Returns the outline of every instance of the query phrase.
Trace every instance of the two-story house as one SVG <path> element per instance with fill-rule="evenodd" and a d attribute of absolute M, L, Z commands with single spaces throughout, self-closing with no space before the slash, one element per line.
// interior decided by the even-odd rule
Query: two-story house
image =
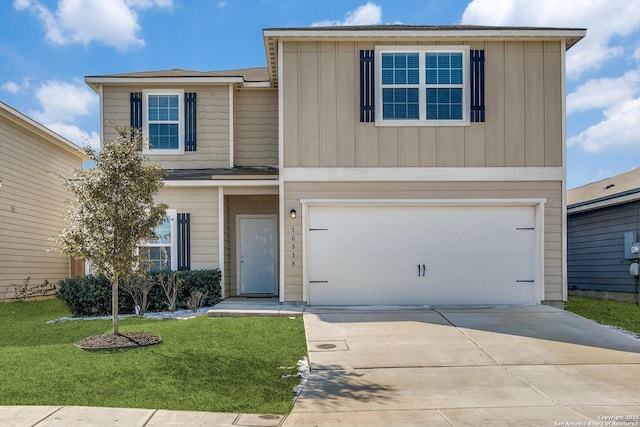
<path fill-rule="evenodd" d="M 112 137 L 111 120 L 140 128 L 149 144 L 146 155 L 169 171 L 158 198 L 170 206 L 162 238 L 150 243 L 155 268 L 220 268 L 223 272 L 223 295 L 278 295 L 281 301 L 315 304 L 561 304 L 566 298 L 565 145 L 565 52 L 586 34 L 583 29 L 455 26 L 387 26 L 265 29 L 263 33 L 268 67 L 214 72 L 175 70 L 86 77 L 86 82 L 100 94 L 102 138 Z"/>

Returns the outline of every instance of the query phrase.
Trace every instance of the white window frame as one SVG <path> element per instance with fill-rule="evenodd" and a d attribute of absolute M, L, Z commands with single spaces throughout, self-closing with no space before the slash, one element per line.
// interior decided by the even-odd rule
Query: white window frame
<path fill-rule="evenodd" d="M 170 247 L 171 265 L 171 271 L 177 271 L 178 267 L 178 259 L 177 248 L 178 244 L 177 239 L 177 209 L 166 209 L 166 216 L 170 218 L 171 240 L 170 244 L 162 243 L 157 243 L 145 242 L 142 246 L 147 248 L 156 247 Z"/>
<path fill-rule="evenodd" d="M 375 47 L 375 93 L 376 97 L 375 126 L 470 126 L 470 88 L 469 67 L 470 47 L 461 45 L 423 46 L 390 46 L 384 45 Z M 425 67 L 425 53 L 432 52 L 463 53 L 463 101 L 462 109 L 463 115 L 462 120 L 426 120 L 426 88 L 435 86 L 426 84 Z M 384 88 L 391 88 L 418 87 L 419 97 L 419 119 L 413 120 L 383 119 L 382 76 L 382 53 L 419 53 L 419 85 L 385 85 Z M 446 88 L 446 84 L 436 86 Z"/>
<path fill-rule="evenodd" d="M 143 151 L 144 154 L 184 154 L 184 137 L 185 129 L 184 106 L 184 89 L 145 89 L 143 92 L 143 124 L 142 128 L 143 132 L 143 137 L 145 144 Z M 178 129 L 178 149 L 151 149 L 149 142 L 149 113 L 148 109 L 149 103 L 149 95 L 177 95 L 179 103 L 178 106 L 179 110 Z M 171 123 L 166 121 L 164 123 Z"/>

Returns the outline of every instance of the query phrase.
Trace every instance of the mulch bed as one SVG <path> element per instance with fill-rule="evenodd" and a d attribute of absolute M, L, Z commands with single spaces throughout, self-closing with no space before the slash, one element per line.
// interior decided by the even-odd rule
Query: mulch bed
<path fill-rule="evenodd" d="M 79 348 L 86 350 L 103 350 L 126 349 L 139 348 L 154 345 L 162 342 L 162 338 L 156 334 L 137 332 L 126 332 L 118 334 L 113 333 L 93 336 L 87 338 L 76 343 Z"/>

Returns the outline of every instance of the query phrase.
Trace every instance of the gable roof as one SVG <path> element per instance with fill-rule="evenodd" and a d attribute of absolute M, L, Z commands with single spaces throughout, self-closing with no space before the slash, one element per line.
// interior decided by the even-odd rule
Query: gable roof
<path fill-rule="evenodd" d="M 585 28 L 527 27 L 488 26 L 468 25 L 375 25 L 373 26 L 339 26 L 317 27 L 279 28 L 270 28 L 262 30 L 270 78 L 274 86 L 277 86 L 278 48 L 278 40 L 285 39 L 293 41 L 300 40 L 355 40 L 359 41 L 366 40 L 404 41 L 412 39 L 422 41 L 463 40 L 467 41 L 471 38 L 478 40 L 563 40 L 567 50 L 587 35 Z"/>
<path fill-rule="evenodd" d="M 262 87 L 270 85 L 268 73 L 266 67 L 257 67 L 244 69 L 213 71 L 199 71 L 180 69 L 161 70 L 92 76 L 85 77 L 85 82 L 97 92 L 100 84 L 108 83 L 115 84 L 166 83 L 175 83 L 183 79 L 185 83 L 193 83 L 191 84 L 204 83 L 208 84 L 215 83 L 221 83 L 226 84 L 233 83 L 242 85 L 248 87 Z"/>
<path fill-rule="evenodd" d="M 35 134 L 41 139 L 46 141 L 62 149 L 75 155 L 81 159 L 88 159 L 88 156 L 75 144 L 20 112 L 0 101 L 0 120 L 12 123 L 18 126 L 27 132 Z"/>
<path fill-rule="evenodd" d="M 640 199 L 640 168 L 635 168 L 627 172 L 582 186 L 567 191 L 567 201 L 568 209 L 574 212 L 590 210 L 630 201 Z"/>

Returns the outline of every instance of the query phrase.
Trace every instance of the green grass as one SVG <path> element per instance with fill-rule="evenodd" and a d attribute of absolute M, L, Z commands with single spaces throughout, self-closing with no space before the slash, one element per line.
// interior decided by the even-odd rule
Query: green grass
<path fill-rule="evenodd" d="M 302 318 L 209 318 L 202 316 L 186 320 L 120 319 L 120 330 L 150 332 L 160 335 L 164 339 L 162 344 L 141 349 L 100 352 L 87 352 L 76 347 L 74 343 L 86 337 L 111 332 L 111 320 L 68 321 L 48 325 L 46 321 L 69 315 L 66 306 L 58 299 L 32 302 L 0 303 L 0 405 L 65 405 L 119 407 L 227 412 L 286 414 L 292 409 L 293 389 L 300 381 L 299 377 L 280 378 L 285 374 L 296 374 L 295 364 L 307 353 Z"/>
<path fill-rule="evenodd" d="M 607 325 L 616 326 L 626 330 L 640 335 L 640 306 L 635 304 L 598 299 L 594 298 L 578 297 L 573 296 L 568 298 L 565 309 L 587 318 L 591 319 L 599 323 Z"/>

